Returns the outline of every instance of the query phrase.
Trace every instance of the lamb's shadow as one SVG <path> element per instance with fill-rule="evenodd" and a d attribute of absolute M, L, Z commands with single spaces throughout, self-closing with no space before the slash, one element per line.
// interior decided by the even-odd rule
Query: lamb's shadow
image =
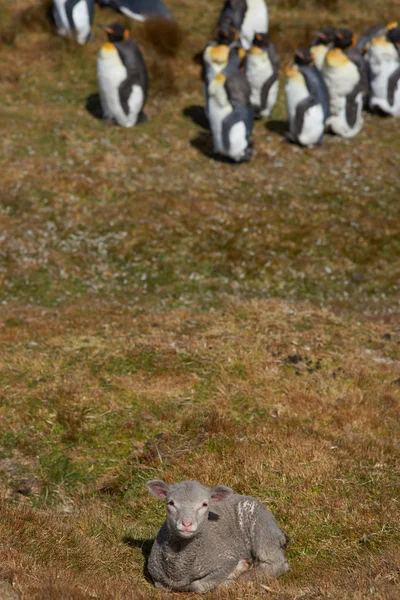
<path fill-rule="evenodd" d="M 148 560 L 150 555 L 151 549 L 153 545 L 154 539 L 146 539 L 134 538 L 129 535 L 125 535 L 123 539 L 122 538 L 123 543 L 132 548 L 139 548 L 141 551 L 145 559 L 145 563 L 143 571 L 144 576 L 148 582 L 152 582 L 152 579 L 148 571 Z"/>
<path fill-rule="evenodd" d="M 278 135 L 284 136 L 285 134 L 288 130 L 288 122 L 285 120 L 271 120 L 266 122 L 266 128 L 273 133 L 280 134 Z"/>
<path fill-rule="evenodd" d="M 201 127 L 206 130 L 209 130 L 209 123 L 207 118 L 203 107 L 199 105 L 192 105 L 183 109 L 182 113 L 186 117 L 190 118 L 195 124 Z"/>
<path fill-rule="evenodd" d="M 86 99 L 85 109 L 94 117 L 100 120 L 104 118 L 102 107 L 101 108 L 100 95 L 97 93 L 89 95 Z"/>
<path fill-rule="evenodd" d="M 241 164 L 234 161 L 228 157 L 221 155 L 217 154 L 214 150 L 213 146 L 213 142 L 211 134 L 205 132 L 201 133 L 190 141 L 191 146 L 192 146 L 201 152 L 205 156 L 219 162 L 232 165 L 236 165 Z"/>

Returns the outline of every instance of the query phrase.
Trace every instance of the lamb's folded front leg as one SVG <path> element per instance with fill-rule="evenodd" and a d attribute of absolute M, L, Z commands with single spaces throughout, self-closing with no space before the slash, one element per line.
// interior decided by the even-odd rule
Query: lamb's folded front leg
<path fill-rule="evenodd" d="M 242 574 L 251 568 L 251 564 L 247 559 L 243 559 L 238 562 L 232 562 L 230 566 L 233 569 L 229 572 L 226 564 L 224 569 L 219 569 L 218 571 L 214 571 L 203 578 L 193 581 L 190 586 L 190 591 L 198 593 L 205 593 L 211 589 L 218 587 L 216 586 L 224 587 L 228 586 L 233 581 Z"/>

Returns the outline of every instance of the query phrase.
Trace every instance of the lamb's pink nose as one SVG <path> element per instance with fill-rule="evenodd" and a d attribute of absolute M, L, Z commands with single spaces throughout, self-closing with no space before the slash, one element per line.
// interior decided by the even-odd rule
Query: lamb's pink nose
<path fill-rule="evenodd" d="M 186 528 L 188 528 L 192 526 L 193 525 L 193 521 L 189 520 L 184 520 L 186 521 L 182 521 L 182 526 Z"/>

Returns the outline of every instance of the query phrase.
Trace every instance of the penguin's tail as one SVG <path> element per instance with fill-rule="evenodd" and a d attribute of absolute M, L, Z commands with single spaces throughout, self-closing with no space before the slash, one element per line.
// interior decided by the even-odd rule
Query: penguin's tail
<path fill-rule="evenodd" d="M 149 42 L 159 54 L 172 57 L 177 54 L 181 46 L 184 36 L 183 30 L 181 28 L 176 22 L 171 19 L 160 17 L 152 17 L 146 19 L 143 24 L 144 28 L 144 36 L 147 42 Z"/>

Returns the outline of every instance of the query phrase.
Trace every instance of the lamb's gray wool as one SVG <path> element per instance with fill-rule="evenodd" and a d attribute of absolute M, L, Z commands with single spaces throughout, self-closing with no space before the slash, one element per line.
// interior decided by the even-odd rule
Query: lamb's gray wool
<path fill-rule="evenodd" d="M 284 550 L 289 539 L 279 526 L 273 515 L 255 498 L 236 494 L 231 488 L 224 486 L 206 487 L 195 481 L 186 481 L 170 485 L 158 480 L 151 480 L 146 485 L 151 494 L 166 501 L 167 516 L 154 542 L 148 562 L 148 569 L 156 587 L 179 591 L 188 591 L 204 593 L 218 586 L 225 585 L 250 568 L 254 568 L 254 572 L 267 577 L 277 577 L 289 570 L 289 566 Z"/>

